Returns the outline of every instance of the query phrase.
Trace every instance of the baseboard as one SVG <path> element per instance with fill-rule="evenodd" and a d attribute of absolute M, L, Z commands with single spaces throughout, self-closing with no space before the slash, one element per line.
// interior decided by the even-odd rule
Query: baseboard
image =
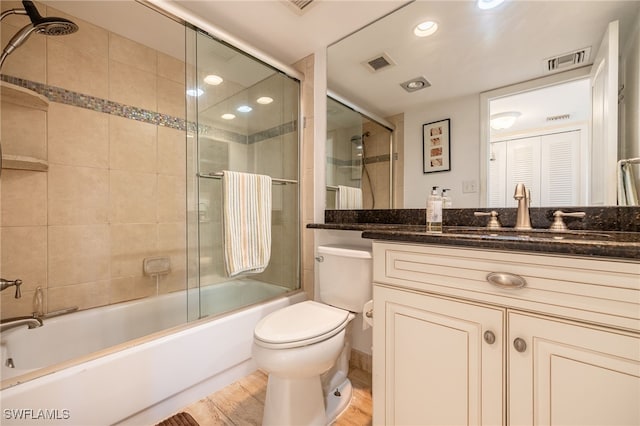
<path fill-rule="evenodd" d="M 351 352 L 350 363 L 349 361 L 350 367 L 361 369 L 369 373 L 373 372 L 372 371 L 372 355 L 364 353 L 354 349 L 352 349 Z"/>

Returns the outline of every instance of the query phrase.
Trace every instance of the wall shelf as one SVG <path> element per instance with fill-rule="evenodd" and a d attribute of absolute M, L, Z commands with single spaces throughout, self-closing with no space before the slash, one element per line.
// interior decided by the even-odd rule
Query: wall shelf
<path fill-rule="evenodd" d="M 25 107 L 32 108 L 44 111 L 47 111 L 49 104 L 49 100 L 45 97 L 31 90 L 2 81 L 0 82 L 1 96 L 1 100 Z"/>
<path fill-rule="evenodd" d="M 37 159 L 32 157 L 15 155 L 6 155 L 6 154 L 2 156 L 2 168 L 5 169 L 22 170 L 35 171 L 39 171 L 44 172 L 48 171 L 48 162 L 45 160 Z"/>

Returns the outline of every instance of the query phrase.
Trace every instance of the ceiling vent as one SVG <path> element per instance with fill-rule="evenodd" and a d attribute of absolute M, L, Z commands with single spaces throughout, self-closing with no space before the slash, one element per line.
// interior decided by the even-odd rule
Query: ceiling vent
<path fill-rule="evenodd" d="M 290 10 L 292 10 L 298 14 L 298 15 L 302 15 L 304 13 L 308 10 L 309 10 L 314 0 L 285 0 L 284 2 L 289 6 Z"/>
<path fill-rule="evenodd" d="M 571 68 L 575 68 L 586 64 L 589 59 L 591 47 L 582 49 L 548 58 L 542 62 L 546 72 L 553 72 L 566 70 Z"/>
<path fill-rule="evenodd" d="M 550 116 L 546 117 L 546 121 L 554 121 L 567 120 L 572 116 L 569 114 L 561 114 L 563 115 Z"/>
<path fill-rule="evenodd" d="M 364 62 L 363 61 L 363 65 L 372 72 L 377 72 L 381 70 L 389 67 L 395 65 L 395 62 L 385 53 L 381 54 L 376 56 Z"/>

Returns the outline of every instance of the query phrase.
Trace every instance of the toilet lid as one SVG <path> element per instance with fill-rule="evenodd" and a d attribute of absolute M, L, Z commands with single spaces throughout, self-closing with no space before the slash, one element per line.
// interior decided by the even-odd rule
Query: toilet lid
<path fill-rule="evenodd" d="M 338 308 L 312 301 L 305 301 L 278 310 L 268 315 L 260 321 L 255 328 L 254 335 L 256 339 L 269 344 L 286 344 L 303 341 L 308 344 L 321 340 L 323 336 L 331 334 L 337 329 L 341 329 L 349 320 L 349 312 Z"/>

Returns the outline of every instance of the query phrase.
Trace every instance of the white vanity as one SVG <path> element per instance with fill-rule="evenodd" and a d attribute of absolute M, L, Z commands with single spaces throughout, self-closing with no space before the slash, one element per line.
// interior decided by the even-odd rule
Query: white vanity
<path fill-rule="evenodd" d="M 373 242 L 374 264 L 373 395 L 374 425 L 542 425 L 555 424 L 594 425 L 640 425 L 640 262 L 636 259 L 614 259 L 556 254 L 532 253 L 377 240 Z M 497 277 L 497 285 L 487 282 L 489 273 L 505 273 Z M 524 285 L 518 288 L 518 276 L 524 280 Z"/>

